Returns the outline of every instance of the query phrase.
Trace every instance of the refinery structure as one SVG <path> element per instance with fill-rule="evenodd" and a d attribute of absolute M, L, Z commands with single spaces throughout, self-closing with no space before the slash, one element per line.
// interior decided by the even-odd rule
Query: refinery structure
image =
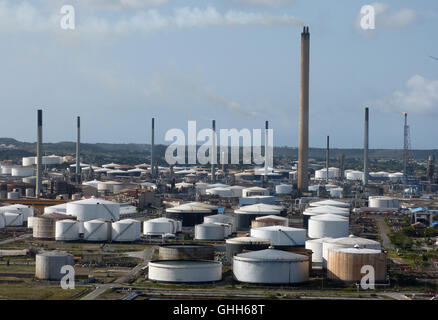
<path fill-rule="evenodd" d="M 326 160 L 317 162 L 309 157 L 310 90 L 310 29 L 305 26 L 301 35 L 301 60 L 299 106 L 298 158 L 284 164 L 274 163 L 272 168 L 265 163 L 264 167 L 212 164 L 204 165 L 161 165 L 155 143 L 155 127 L 162 125 L 159 118 L 151 120 L 150 154 L 145 155 L 144 163 L 118 164 L 84 163 L 81 148 L 81 119 L 77 116 L 77 138 L 75 155 L 46 155 L 43 146 L 43 108 L 37 111 L 36 142 L 35 155 L 0 163 L 0 282 L 18 288 L 29 288 L 20 298 L 41 298 L 37 292 L 48 292 L 61 299 L 151 299 L 159 297 L 174 298 L 220 299 L 226 297 L 248 299 L 354 298 L 369 299 L 435 299 L 438 268 L 436 214 L 438 210 L 436 177 L 433 154 L 422 164 L 427 169 L 424 175 L 412 170 L 415 160 L 411 157 L 408 118 L 406 112 L 400 122 L 404 135 L 402 171 L 383 172 L 371 169 L 369 155 L 372 106 L 364 106 L 364 122 L 356 124 L 364 127 L 363 166 L 347 169 L 345 154 L 331 160 L 330 140 L 327 136 Z M 75 289 L 66 291 L 58 285 L 66 273 L 66 266 L 74 269 Z M 363 278 L 371 275 L 371 288 L 360 286 Z M 265 121 L 265 150 L 269 124 Z M 212 130 L 216 132 L 216 123 L 213 119 Z M 218 148 L 213 138 L 213 150 Z"/>

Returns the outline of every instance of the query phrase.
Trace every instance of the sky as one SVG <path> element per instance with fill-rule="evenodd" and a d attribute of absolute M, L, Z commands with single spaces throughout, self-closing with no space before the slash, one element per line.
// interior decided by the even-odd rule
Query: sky
<path fill-rule="evenodd" d="M 35 142 L 37 109 L 43 109 L 43 138 L 44 142 L 75 141 L 77 115 L 81 117 L 81 141 L 88 143 L 149 143 L 151 118 L 156 117 L 156 143 L 164 143 L 165 132 L 176 127 L 187 132 L 187 121 L 196 120 L 198 130 L 209 127 L 214 118 L 218 129 L 264 128 L 264 121 L 269 120 L 274 132 L 274 145 L 296 147 L 298 143 L 300 62 L 300 35 L 304 25 L 309 26 L 311 35 L 310 56 L 310 147 L 324 147 L 329 134 L 332 148 L 359 148 L 363 146 L 363 119 L 365 106 L 370 108 L 370 148 L 401 148 L 403 144 L 403 112 L 408 112 L 412 149 L 437 149 L 438 122 L 438 61 L 429 56 L 438 57 L 436 34 L 438 27 L 438 1 L 425 1 L 294 0 L 21 0 L 0 0 L 0 104 L 2 112 L 0 119 L 0 137 L 11 137 L 21 141 Z M 363 30 L 360 25 L 361 9 L 365 5 L 373 5 L 376 14 L 374 30 Z M 75 12 L 75 29 L 61 29 L 63 5 L 73 5 Z"/>

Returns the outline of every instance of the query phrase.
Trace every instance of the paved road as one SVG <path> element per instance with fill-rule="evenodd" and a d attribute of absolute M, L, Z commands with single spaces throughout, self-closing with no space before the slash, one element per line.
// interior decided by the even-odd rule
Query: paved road
<path fill-rule="evenodd" d="M 153 255 L 157 247 L 155 246 L 142 252 L 138 252 L 134 254 L 132 253 L 128 253 L 129 257 L 134 255 L 137 257 L 142 257 L 143 261 L 134 268 L 128 273 L 115 281 L 114 283 L 106 284 L 101 284 L 97 285 L 95 290 L 80 300 L 93 300 L 97 298 L 107 290 L 111 288 L 117 288 L 122 287 L 122 284 L 126 283 L 130 283 L 134 281 L 139 277 L 141 273 L 143 268 L 147 266 Z"/>
<path fill-rule="evenodd" d="M 385 248 L 389 249 L 393 249 L 394 247 L 390 241 L 390 240 L 387 235 L 390 231 L 384 220 L 384 217 L 378 216 L 376 216 L 376 223 L 379 231 L 380 237 L 382 241 L 382 246 Z"/>
<path fill-rule="evenodd" d="M 405 295 L 400 293 L 390 292 L 392 293 L 385 293 L 380 295 L 385 296 L 387 296 L 396 300 L 412 300 Z"/>
<path fill-rule="evenodd" d="M 30 234 L 24 234 L 22 235 L 14 238 L 3 240 L 4 241 L 0 241 L 0 245 L 2 245 L 13 242 L 21 240 L 32 237 L 34 235 Z"/>

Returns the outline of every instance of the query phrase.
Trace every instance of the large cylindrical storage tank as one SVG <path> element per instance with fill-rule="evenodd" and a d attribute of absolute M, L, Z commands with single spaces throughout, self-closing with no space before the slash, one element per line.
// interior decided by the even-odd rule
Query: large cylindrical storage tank
<path fill-rule="evenodd" d="M 332 238 L 322 238 L 320 239 L 313 239 L 307 240 L 305 244 L 305 248 L 309 250 L 312 250 L 313 254 L 312 255 L 312 262 L 316 264 L 322 264 L 323 260 L 323 242 Z"/>
<path fill-rule="evenodd" d="M 23 219 L 24 217 L 22 213 L 12 212 L 4 212 L 3 214 L 5 221 L 5 225 L 9 227 L 10 226 L 22 226 L 24 221 Z"/>
<path fill-rule="evenodd" d="M 205 216 L 213 215 L 218 213 L 218 207 L 203 203 L 195 202 L 184 204 L 182 205 L 166 209 L 166 218 L 174 219 L 182 221 L 182 227 L 192 227 L 196 225 L 202 223 Z"/>
<path fill-rule="evenodd" d="M 42 253 L 36 255 L 36 262 L 35 277 L 40 280 L 48 280 L 59 281 L 67 272 L 61 273 L 61 268 L 64 266 L 74 266 L 74 262 L 73 255 L 65 252 L 59 251 L 50 251 Z"/>
<path fill-rule="evenodd" d="M 386 255 L 379 250 L 361 248 L 358 246 L 354 248 L 333 248 L 329 250 L 328 255 L 327 275 L 329 279 L 346 282 L 360 282 L 364 274 L 362 271 L 362 266 L 372 266 L 374 269 L 375 282 L 382 282 L 386 280 L 387 267 L 386 266 Z"/>
<path fill-rule="evenodd" d="M 266 227 L 251 229 L 251 237 L 270 240 L 271 244 L 274 246 L 290 246 L 288 247 L 297 246 L 305 246 L 306 234 L 307 233 L 305 229 L 294 228 L 281 226 L 270 226 Z"/>
<path fill-rule="evenodd" d="M 36 185 L 36 176 L 29 176 L 31 177 L 26 177 L 22 178 L 22 182 L 25 183 L 33 185 Z"/>
<path fill-rule="evenodd" d="M 155 236 L 159 236 L 168 233 L 173 234 L 177 233 L 177 228 L 178 224 L 175 220 L 166 218 L 158 218 L 149 220 L 143 222 L 143 233 L 144 235 Z"/>
<path fill-rule="evenodd" d="M 233 276 L 237 281 L 249 283 L 274 284 L 285 284 L 302 283 L 308 281 L 309 277 L 309 260 L 307 256 L 279 250 L 267 249 L 266 250 L 256 251 L 238 254 L 233 257 Z"/>
<path fill-rule="evenodd" d="M 195 239 L 198 240 L 224 240 L 225 238 L 225 233 L 224 226 L 220 224 L 212 223 L 204 223 L 195 226 Z"/>
<path fill-rule="evenodd" d="M 399 208 L 399 200 L 396 198 L 381 196 L 370 196 L 369 198 L 369 202 L 368 207 L 375 208 L 385 208 L 392 209 Z"/>
<path fill-rule="evenodd" d="M 34 166 L 32 165 L 36 164 L 36 157 L 23 157 L 22 160 L 22 166 L 25 167 Z"/>
<path fill-rule="evenodd" d="M 227 261 L 231 262 L 233 256 L 244 251 L 252 251 L 268 249 L 271 244 L 269 240 L 262 239 L 251 237 L 236 237 L 238 238 L 226 239 L 226 251 Z"/>
<path fill-rule="evenodd" d="M 60 220 L 56 221 L 55 226 L 55 240 L 58 241 L 74 241 L 79 240 L 79 222 L 73 220 L 67 219 L 63 220 Z"/>
<path fill-rule="evenodd" d="M 148 276 L 149 280 L 163 282 L 190 283 L 213 282 L 220 281 L 222 278 L 222 263 L 214 261 L 207 261 L 199 260 L 195 261 L 185 260 L 164 260 L 160 261 L 151 261 L 148 265 Z"/>
<path fill-rule="evenodd" d="M 269 196 L 269 190 L 259 187 L 249 187 L 251 188 L 246 188 L 242 190 L 242 197 L 261 196 Z"/>
<path fill-rule="evenodd" d="M 224 214 L 216 214 L 218 215 L 213 215 L 204 217 L 204 223 L 222 223 L 227 224 L 231 226 L 231 231 L 234 232 L 236 231 L 235 217 L 230 215 Z"/>
<path fill-rule="evenodd" d="M 322 238 L 336 238 L 345 237 L 349 235 L 349 218 L 338 215 L 330 214 L 322 214 L 324 215 L 312 216 L 309 221 L 308 232 L 308 236 L 315 239 Z"/>
<path fill-rule="evenodd" d="M 333 207 L 345 208 L 349 209 L 351 205 L 348 203 L 340 201 L 332 200 L 321 200 L 323 201 L 318 201 L 309 203 L 309 206 L 312 207 L 330 206 Z"/>
<path fill-rule="evenodd" d="M 170 244 L 172 245 L 163 245 L 159 247 L 159 260 L 214 260 L 215 254 L 215 249 L 213 246 L 196 244 L 188 245 Z"/>
<path fill-rule="evenodd" d="M 10 192 L 8 192 L 7 195 L 7 199 L 19 199 L 21 196 L 20 192 L 12 191 Z"/>
<path fill-rule="evenodd" d="M 221 197 L 225 198 L 229 198 L 233 197 L 233 192 L 228 188 L 216 187 L 218 188 L 211 188 L 206 190 L 206 194 L 209 195 Z"/>
<path fill-rule="evenodd" d="M 28 219 L 30 217 L 34 216 L 34 209 L 35 208 L 24 205 L 19 204 L 16 204 L 12 205 L 7 205 L 9 206 L 0 207 L 0 212 L 8 212 L 21 213 L 23 216 L 23 220 L 25 223 Z"/>
<path fill-rule="evenodd" d="M 27 177 L 32 176 L 35 174 L 35 170 L 32 168 L 19 167 L 15 167 L 11 169 L 11 176 L 16 177 Z"/>
<path fill-rule="evenodd" d="M 117 222 L 112 223 L 112 241 L 123 242 L 131 242 L 139 240 L 141 237 L 141 222 L 133 219 L 124 219 L 126 220 L 121 220 Z"/>
<path fill-rule="evenodd" d="M 236 230 L 241 231 L 246 231 L 250 229 L 251 223 L 254 220 L 259 217 L 270 215 L 281 215 L 283 212 L 283 208 L 278 206 L 273 205 L 261 204 L 250 205 L 241 207 L 234 211 L 235 215 L 236 226 Z"/>
<path fill-rule="evenodd" d="M 323 267 L 326 268 L 327 266 L 328 253 L 329 249 L 338 248 L 354 248 L 354 246 L 358 245 L 362 248 L 381 250 L 381 245 L 379 242 L 369 239 L 358 237 L 353 235 L 349 235 L 351 236 L 341 238 L 324 240 L 323 243 Z"/>
<path fill-rule="evenodd" d="M 81 200 L 67 203 L 66 210 L 68 215 L 76 216 L 78 221 L 87 221 L 97 219 L 106 219 L 114 221 L 118 221 L 120 216 L 120 205 L 117 203 L 105 200 L 103 199 L 91 198 L 89 199 Z"/>
<path fill-rule="evenodd" d="M 63 203 L 65 204 L 61 204 L 47 207 L 44 208 L 44 214 L 58 213 L 65 214 L 66 214 L 67 210 L 67 203 Z"/>
<path fill-rule="evenodd" d="M 244 187 L 240 186 L 231 186 L 227 189 L 230 189 L 232 192 L 232 196 L 235 197 L 242 197 L 242 193 L 243 189 L 245 189 Z"/>
<path fill-rule="evenodd" d="M 306 209 L 303 213 L 303 227 L 308 228 L 308 223 L 310 218 L 313 216 L 321 215 L 326 214 L 333 214 L 343 216 L 348 218 L 350 214 L 349 210 L 350 209 L 331 206 L 313 206 L 315 207 L 310 207 Z"/>
<path fill-rule="evenodd" d="M 56 233 L 56 222 L 57 220 L 50 217 L 40 216 L 38 217 L 34 217 L 33 220 L 33 237 L 39 239 L 55 239 Z"/>
<path fill-rule="evenodd" d="M 107 241 L 111 240 L 111 221 L 103 219 L 94 219 L 96 220 L 85 221 L 83 225 L 84 227 L 84 241 Z"/>
<path fill-rule="evenodd" d="M 275 187 L 275 192 L 280 195 L 283 194 L 290 194 L 292 191 L 292 185 L 286 184 L 280 184 Z"/>
<path fill-rule="evenodd" d="M 286 228 L 289 224 L 289 222 L 288 218 L 282 217 L 281 216 L 269 215 L 270 216 L 257 217 L 253 220 L 251 224 L 251 228 L 257 228 L 271 226 L 286 226 Z"/>

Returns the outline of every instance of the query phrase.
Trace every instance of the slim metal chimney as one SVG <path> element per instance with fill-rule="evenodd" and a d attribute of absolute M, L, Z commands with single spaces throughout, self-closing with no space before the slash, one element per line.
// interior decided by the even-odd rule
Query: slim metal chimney
<path fill-rule="evenodd" d="M 308 189 L 308 164 L 309 142 L 309 67 L 310 63 L 309 59 L 310 47 L 310 38 L 309 27 L 304 27 L 301 37 L 301 78 L 300 101 L 299 137 L 298 156 L 298 192 L 306 192 Z"/>
<path fill-rule="evenodd" d="M 326 155 L 326 181 L 328 184 L 329 180 L 329 159 L 330 145 L 329 136 L 327 136 L 327 140 Z"/>
<path fill-rule="evenodd" d="M 339 179 L 342 181 L 344 178 L 344 162 L 345 156 L 344 154 L 340 154 L 338 159 L 339 161 Z"/>
<path fill-rule="evenodd" d="M 77 120 L 77 134 L 76 153 L 76 183 L 79 184 L 81 183 L 81 175 L 80 156 L 80 118 L 78 115 Z"/>
<path fill-rule="evenodd" d="M 404 112 L 404 141 L 403 160 L 403 181 L 404 185 L 406 185 L 408 180 L 408 166 L 409 138 L 409 128 L 407 122 L 407 114 L 408 113 Z"/>
<path fill-rule="evenodd" d="M 215 164 L 217 160 L 216 158 L 215 160 L 217 150 L 216 149 L 216 129 L 215 120 L 212 120 L 212 141 L 211 160 L 211 176 L 212 174 L 211 180 L 213 184 L 216 183 Z"/>
<path fill-rule="evenodd" d="M 363 173 L 363 184 L 364 186 L 368 185 L 368 175 L 369 177 L 368 168 L 368 159 L 369 139 L 369 108 L 365 108 L 365 116 L 364 137 L 364 163 L 363 168 L 364 166 Z"/>
<path fill-rule="evenodd" d="M 427 179 L 428 179 L 430 183 L 434 183 L 433 182 L 435 167 L 435 157 L 434 155 L 430 155 L 428 159 L 427 172 Z"/>
<path fill-rule="evenodd" d="M 153 117 L 152 119 L 151 136 L 151 174 L 152 178 L 155 178 L 154 161 L 155 161 L 154 156 L 154 138 L 155 122 Z"/>
<path fill-rule="evenodd" d="M 265 140 L 264 159 L 264 181 L 267 182 L 268 172 L 268 150 L 267 152 L 268 146 L 268 140 L 269 142 L 268 135 L 269 125 L 269 121 L 266 121 L 265 124 Z"/>
<path fill-rule="evenodd" d="M 39 198 L 42 191 L 42 110 L 38 110 L 37 113 L 37 143 L 36 147 L 37 161 L 37 168 L 36 187 L 36 197 Z"/>

